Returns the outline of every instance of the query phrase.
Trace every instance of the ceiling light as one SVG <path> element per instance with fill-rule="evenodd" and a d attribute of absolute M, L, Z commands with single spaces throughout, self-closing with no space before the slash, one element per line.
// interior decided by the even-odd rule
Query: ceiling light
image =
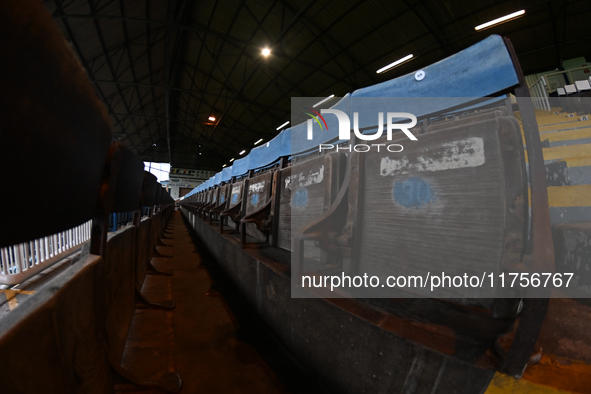
<path fill-rule="evenodd" d="M 221 167 L 224 168 L 228 165 L 226 164 L 225 164 Z"/>
<path fill-rule="evenodd" d="M 208 120 L 213 122 L 217 119 L 213 116 L 210 116 L 209 115 Z"/>
<path fill-rule="evenodd" d="M 269 48 L 264 48 L 262 51 L 262 55 L 265 56 L 269 56 L 271 52 Z"/>
<path fill-rule="evenodd" d="M 333 94 L 319 102 L 314 105 L 313 104 L 313 108 L 314 108 L 333 98 L 334 96 L 334 94 Z"/>
<path fill-rule="evenodd" d="M 485 29 L 494 25 L 500 24 L 523 15 L 525 14 L 525 10 L 521 10 L 510 14 L 496 19 L 477 26 L 476 25 L 475 30 L 480 30 Z"/>
<path fill-rule="evenodd" d="M 277 128 L 276 130 L 279 130 L 290 123 L 290 121 L 288 121 L 286 122 Z"/>
<path fill-rule="evenodd" d="M 262 137 L 261 139 L 260 139 L 253 144 L 256 145 L 263 141 Z"/>
<path fill-rule="evenodd" d="M 243 150 L 238 154 L 242 155 L 247 151 L 245 150 Z"/>
<path fill-rule="evenodd" d="M 404 62 L 413 58 L 413 54 L 410 54 L 406 56 L 382 68 L 376 71 L 376 73 L 382 73 L 403 63 Z"/>
<path fill-rule="evenodd" d="M 236 159 L 233 158 L 228 161 L 231 162 L 232 162 Z"/>

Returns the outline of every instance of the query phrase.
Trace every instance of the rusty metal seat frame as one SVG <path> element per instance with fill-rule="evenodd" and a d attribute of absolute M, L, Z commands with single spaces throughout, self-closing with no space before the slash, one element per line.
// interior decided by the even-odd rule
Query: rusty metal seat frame
<path fill-rule="evenodd" d="M 278 171 L 268 172 L 252 178 L 248 178 L 245 182 L 245 188 L 246 194 L 243 201 L 247 201 L 244 208 L 244 213 L 240 221 L 241 244 L 243 248 L 246 244 L 247 226 L 248 222 L 255 224 L 256 228 L 264 234 L 266 238 L 264 242 L 267 243 L 269 239 L 269 235 L 273 228 L 272 202 L 273 204 L 277 183 Z M 265 187 L 262 194 L 264 201 L 261 207 L 249 213 L 249 206 L 248 199 L 251 194 L 251 189 L 253 185 L 265 182 Z"/>
<path fill-rule="evenodd" d="M 515 53 L 509 40 L 505 39 L 501 42 L 505 45 L 517 82 L 512 86 L 501 87 L 495 94 L 500 96 L 512 90 L 517 97 L 526 141 L 529 161 L 529 178 L 531 186 L 531 237 L 523 245 L 523 265 L 535 267 L 538 272 L 554 272 L 553 253 L 545 178 L 545 172 L 540 139 L 532 103 L 529 97 L 529 92 Z M 294 234 L 294 251 L 292 267 L 292 281 L 303 274 L 303 255 L 304 241 L 315 241 L 328 250 L 340 253 L 345 259 L 358 252 L 355 245 L 359 238 L 360 227 L 355 225 L 360 214 L 359 201 L 352 201 L 350 190 L 360 188 L 359 166 L 364 164 L 358 155 L 352 154 L 349 159 L 344 182 L 333 204 L 323 215 Z M 536 339 L 538 335 L 548 307 L 548 293 L 540 289 L 533 289 L 527 298 L 522 299 L 522 308 L 515 320 L 517 326 L 511 346 L 498 365 L 500 371 L 516 377 L 521 376 L 533 352 Z M 347 223 L 342 227 L 335 218 L 344 215 L 348 218 Z M 441 61 L 436 67 L 441 67 Z M 430 72 L 428 67 L 426 73 Z"/>

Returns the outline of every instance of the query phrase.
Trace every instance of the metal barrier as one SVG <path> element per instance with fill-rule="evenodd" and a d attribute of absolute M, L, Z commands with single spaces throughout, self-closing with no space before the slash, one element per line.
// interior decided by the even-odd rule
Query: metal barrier
<path fill-rule="evenodd" d="M 539 109 L 544 110 L 551 111 L 551 107 L 547 90 L 547 84 L 545 76 L 542 76 L 532 84 L 528 86 L 532 102 L 535 109 Z"/>
<path fill-rule="evenodd" d="M 532 102 L 535 109 L 551 111 L 551 106 L 549 92 L 551 89 L 548 85 L 548 77 L 559 75 L 568 75 L 569 83 L 574 85 L 575 81 L 571 72 L 583 70 L 588 70 L 589 66 L 586 66 L 565 70 L 558 71 L 546 74 L 537 79 L 533 76 L 526 76 L 526 81 L 529 89 Z"/>
<path fill-rule="evenodd" d="M 58 262 L 79 249 L 77 247 L 90 240 L 91 232 L 91 226 L 92 220 L 87 222 L 68 230 L 63 231 L 53 235 L 40 238 L 35 240 L 6 247 L 0 249 L 0 284 L 9 285 L 13 285 L 21 283 L 43 270 Z"/>

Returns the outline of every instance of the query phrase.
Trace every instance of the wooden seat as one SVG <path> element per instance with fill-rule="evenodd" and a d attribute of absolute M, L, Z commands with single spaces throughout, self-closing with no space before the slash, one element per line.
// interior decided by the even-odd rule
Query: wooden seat
<path fill-rule="evenodd" d="M 202 201 L 198 204 L 195 207 L 199 217 L 201 218 L 201 208 L 206 206 L 210 204 L 213 192 L 212 188 L 207 190 L 204 193 Z"/>
<path fill-rule="evenodd" d="M 272 202 L 272 196 L 274 181 L 274 172 L 267 172 L 260 175 L 249 178 L 245 181 L 245 187 L 244 207 L 240 223 L 241 241 L 243 247 L 246 243 L 246 234 L 260 241 L 267 242 L 272 226 L 271 208 Z"/>
<path fill-rule="evenodd" d="M 236 229 L 239 223 L 242 216 L 243 188 L 244 190 L 245 181 L 243 180 L 231 184 L 229 196 L 227 200 L 227 208 L 220 213 L 220 232 L 223 232 L 224 222 L 225 217 L 229 218 L 233 223 L 229 221 L 225 224 L 228 226 Z"/>
<path fill-rule="evenodd" d="M 513 117 L 505 117 L 498 114 L 492 117 L 480 115 L 449 122 L 448 127 L 421 136 L 420 145 L 409 144 L 403 153 L 395 154 L 387 152 L 371 154 L 354 153 L 351 161 L 359 164 L 358 171 L 352 171 L 351 176 L 359 178 L 359 188 L 349 190 L 349 202 L 358 202 L 358 218 L 364 218 L 353 243 L 355 257 L 347 271 L 353 274 L 365 273 L 378 276 L 385 282 L 388 275 L 422 275 L 426 278 L 428 272 L 444 272 L 450 275 L 478 275 L 494 273 L 495 277 L 503 271 L 514 272 L 519 269 L 523 249 L 527 239 L 526 216 L 527 192 L 524 160 L 519 125 Z M 474 289 L 464 292 L 451 292 L 445 298 L 474 298 Z M 431 289 L 409 288 L 404 290 L 421 296 L 432 297 Z M 512 306 L 506 313 L 511 315 L 516 312 L 519 299 L 509 299 Z M 496 292 L 487 292 L 479 297 L 494 297 Z M 495 315 L 504 317 L 505 312 L 494 311 Z"/>
<path fill-rule="evenodd" d="M 350 153 L 344 182 L 333 203 L 325 212 L 293 234 L 292 284 L 302 283 L 306 242 L 318 245 L 336 261 L 341 261 L 339 270 L 345 275 L 376 275 L 384 284 L 386 277 L 393 275 L 422 275 L 422 279 L 437 273 L 479 275 L 504 272 L 553 272 L 553 259 L 542 150 L 532 105 L 525 81 L 509 41 L 495 35 L 459 53 L 421 70 L 421 74 L 411 74 L 354 92 L 351 96 L 349 115 L 359 113 L 359 129 L 372 134 L 378 129 L 375 112 L 397 111 L 413 113 L 424 125 L 431 119 L 455 113 L 467 115 L 431 126 L 417 141 L 411 141 L 403 133 L 394 134 L 391 142 L 384 137 L 371 142 L 379 144 L 399 143 L 405 149 L 397 153 L 387 152 Z M 520 376 L 530 356 L 547 308 L 548 293 L 538 288 L 528 288 L 527 294 L 530 298 L 519 299 L 526 293 L 476 293 L 440 292 L 435 295 L 419 285 L 387 292 L 381 288 L 343 290 L 343 295 L 352 294 L 363 297 L 440 297 L 469 315 L 481 316 L 480 325 L 490 329 L 492 319 L 519 321 L 512 346 L 499 363 L 499 369 L 514 376 Z M 517 97 L 529 158 L 529 180 L 532 192 L 530 218 L 526 209 L 528 192 L 520 126 L 512 116 L 512 109 L 469 114 L 477 107 L 490 101 L 489 97 L 513 91 Z M 512 324 L 497 324 L 491 338 L 499 338 Z M 489 62 L 492 66 L 486 69 L 464 66 L 472 61 Z M 416 315 L 414 319 L 434 319 L 436 314 Z M 460 64 L 471 73 L 458 73 L 454 70 Z M 470 335 L 479 336 L 479 327 L 476 323 Z M 413 309 L 398 312 L 412 318 Z M 454 328 L 455 322 L 446 320 L 444 324 Z M 498 294 L 509 299 L 492 300 Z M 438 307 L 440 301 L 427 301 Z M 365 141 L 351 140 L 351 144 Z"/>
<path fill-rule="evenodd" d="M 219 199 L 216 206 L 215 204 L 209 211 L 209 221 L 210 225 L 212 225 L 215 217 L 217 217 L 219 221 L 219 215 L 226 207 L 227 197 L 229 193 L 230 189 L 230 183 L 226 183 L 220 187 L 219 194 Z"/>
<path fill-rule="evenodd" d="M 335 199 L 342 182 L 346 160 L 344 154 L 329 154 L 319 157 L 313 157 L 287 168 L 281 170 L 279 176 L 279 191 L 280 195 L 278 211 L 277 246 L 288 251 L 294 251 L 293 238 L 292 233 L 298 231 L 326 211 Z M 322 250 L 313 244 L 308 244 L 305 249 L 305 260 L 307 267 L 303 271 L 310 271 L 325 267 L 328 263 L 325 253 L 322 257 Z"/>
<path fill-rule="evenodd" d="M 208 203 L 200 207 L 199 210 L 201 213 L 201 215 L 204 220 L 208 217 L 210 216 L 210 210 L 213 208 L 217 207 L 219 204 L 218 198 L 220 193 L 221 188 L 219 186 L 215 186 L 211 189 Z"/>

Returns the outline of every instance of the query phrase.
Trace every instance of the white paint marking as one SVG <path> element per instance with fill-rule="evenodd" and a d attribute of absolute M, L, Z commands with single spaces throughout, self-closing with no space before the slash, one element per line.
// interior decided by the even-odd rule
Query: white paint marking
<path fill-rule="evenodd" d="M 235 195 L 239 195 L 241 189 L 241 185 L 236 185 L 232 187 L 231 194 L 232 198 Z"/>
<path fill-rule="evenodd" d="M 482 166 L 485 162 L 484 147 L 483 139 L 478 137 L 473 137 L 444 144 L 435 149 L 438 155 L 431 155 L 431 157 L 419 156 L 415 162 L 411 163 L 405 155 L 400 159 L 391 159 L 388 157 L 382 157 L 380 167 L 380 175 L 384 176 L 388 176 L 400 174 L 407 174 L 411 172 L 432 171 L 430 172 Z"/>
<path fill-rule="evenodd" d="M 258 193 L 263 191 L 265 186 L 266 181 L 262 181 L 257 183 L 249 185 L 249 193 Z"/>
<path fill-rule="evenodd" d="M 323 182 L 324 172 L 324 165 L 320 165 L 316 171 L 312 171 L 307 174 L 309 175 L 304 175 L 304 172 L 297 175 L 292 175 L 285 179 L 285 188 L 292 191 L 292 185 L 296 188 L 309 186 L 313 184 L 317 184 Z"/>

